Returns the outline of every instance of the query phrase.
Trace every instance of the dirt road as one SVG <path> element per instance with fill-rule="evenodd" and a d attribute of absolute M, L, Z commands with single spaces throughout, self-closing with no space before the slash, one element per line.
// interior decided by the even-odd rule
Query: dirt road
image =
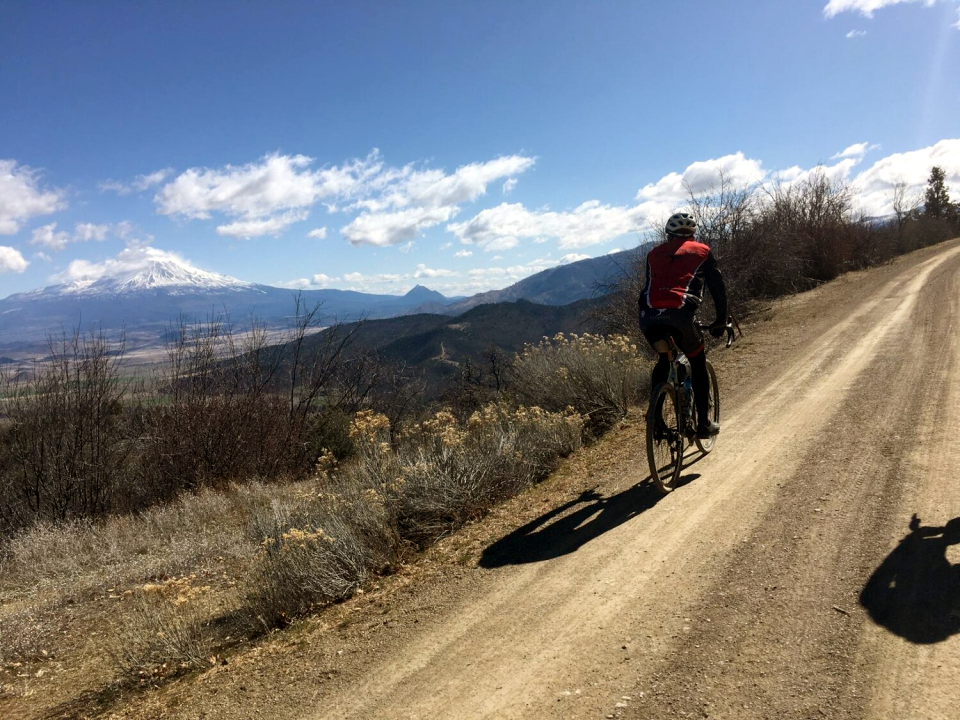
<path fill-rule="evenodd" d="M 141 701 L 138 713 L 160 716 L 351 718 L 684 718 L 955 718 L 960 716 L 960 302 L 960 242 L 954 241 L 778 304 L 769 322 L 756 324 L 738 349 L 716 353 L 724 402 L 723 431 L 713 454 L 699 460 L 691 454 L 685 485 L 662 499 L 647 481 L 640 439 L 642 421 L 627 425 L 571 461 L 556 478 L 512 501 L 488 520 L 445 542 L 410 577 L 399 577 L 303 631 L 303 637 L 259 648 L 224 670 Z"/>

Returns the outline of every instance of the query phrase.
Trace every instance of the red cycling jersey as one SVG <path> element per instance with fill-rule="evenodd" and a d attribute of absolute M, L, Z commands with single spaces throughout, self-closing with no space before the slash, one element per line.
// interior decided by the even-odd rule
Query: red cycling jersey
<path fill-rule="evenodd" d="M 669 239 L 651 250 L 647 259 L 647 278 L 640 300 L 641 308 L 658 309 L 696 309 L 702 301 L 704 282 L 709 286 L 715 302 L 719 318 L 726 318 L 726 295 L 724 285 L 710 247 L 691 238 L 680 237 Z"/>

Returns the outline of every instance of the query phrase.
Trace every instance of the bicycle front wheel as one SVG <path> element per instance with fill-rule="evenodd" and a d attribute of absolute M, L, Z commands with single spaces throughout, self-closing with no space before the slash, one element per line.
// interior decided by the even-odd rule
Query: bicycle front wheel
<path fill-rule="evenodd" d="M 651 478 L 663 493 L 668 493 L 674 489 L 678 482 L 682 465 L 683 449 L 682 418 L 677 400 L 675 388 L 667 383 L 662 383 L 655 388 L 652 394 L 647 415 L 646 440 L 648 459 Z"/>
<path fill-rule="evenodd" d="M 706 367 L 709 379 L 709 389 L 708 418 L 719 424 L 720 420 L 720 402 L 718 382 L 714 368 L 708 359 L 706 362 Z M 715 435 L 705 439 L 696 438 L 696 444 L 699 450 L 705 454 L 709 453 L 713 448 L 716 442 L 717 436 Z"/>

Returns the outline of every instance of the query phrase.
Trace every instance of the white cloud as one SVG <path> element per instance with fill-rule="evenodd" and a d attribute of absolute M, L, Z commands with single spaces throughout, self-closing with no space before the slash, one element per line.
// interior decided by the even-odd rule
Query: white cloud
<path fill-rule="evenodd" d="M 407 254 L 411 251 L 415 244 L 416 243 L 412 240 L 399 247 L 399 251 L 403 254 Z"/>
<path fill-rule="evenodd" d="M 604 242 L 637 230 L 642 226 L 643 218 L 638 208 L 604 205 L 593 199 L 568 212 L 555 212 L 547 210 L 530 211 L 521 204 L 503 204 L 483 211 L 468 221 L 448 225 L 447 229 L 459 238 L 464 244 L 476 244 L 488 251 L 506 250 L 516 246 L 521 238 L 542 239 L 550 237 L 559 239 L 560 246 L 567 248 L 583 247 Z"/>
<path fill-rule="evenodd" d="M 861 30 L 852 30 L 846 33 L 846 38 L 851 39 L 857 38 L 859 37 L 863 37 L 867 35 L 867 31 Z"/>
<path fill-rule="evenodd" d="M 960 139 L 947 139 L 925 148 L 891 155 L 881 159 L 855 177 L 852 182 L 864 211 L 869 215 L 882 215 L 891 212 L 890 197 L 894 186 L 901 181 L 906 183 L 911 192 L 918 193 L 924 189 L 933 166 L 940 166 L 944 170 L 949 193 L 953 199 L 960 197 Z"/>
<path fill-rule="evenodd" d="M 79 281 L 95 281 L 106 276 L 113 276 L 145 270 L 154 262 L 174 262 L 190 271 L 201 273 L 205 272 L 188 262 L 177 253 L 163 250 L 149 246 L 126 247 L 116 256 L 100 262 L 93 262 L 83 259 L 73 260 L 64 271 L 50 277 L 51 283 L 65 283 Z"/>
<path fill-rule="evenodd" d="M 56 231 L 57 223 L 55 222 L 50 224 L 36 228 L 33 232 L 29 244 L 43 247 L 55 252 L 59 252 L 65 249 L 70 240 L 70 236 L 66 231 Z"/>
<path fill-rule="evenodd" d="M 228 165 L 219 169 L 191 168 L 161 188 L 155 198 L 159 213 L 187 219 L 209 219 L 216 213 L 237 219 L 217 229 L 220 234 L 251 236 L 275 233 L 282 223 L 277 220 L 294 212 L 304 212 L 319 202 L 325 202 L 329 211 L 362 211 L 361 215 L 342 230 L 354 245 L 392 245 L 412 239 L 422 230 L 450 219 L 459 209 L 459 204 L 475 200 L 486 192 L 489 183 L 524 172 L 534 164 L 534 158 L 512 155 L 463 166 L 450 174 L 438 169 L 417 169 L 412 165 L 396 168 L 386 166 L 375 149 L 365 159 L 354 159 L 340 166 L 312 170 L 313 159 L 303 155 L 270 154 L 255 162 L 240 166 Z"/>
<path fill-rule="evenodd" d="M 310 231 L 307 235 L 307 237 L 317 239 L 326 239 L 327 235 L 327 227 L 321 227 Z"/>
<path fill-rule="evenodd" d="M 310 170 L 313 159 L 302 155 L 282 155 L 274 152 L 258 161 L 241 166 L 228 165 L 220 169 L 190 168 L 161 188 L 155 198 L 159 213 L 191 219 L 209 219 L 214 212 L 247 219 L 265 218 L 280 212 L 308 208 L 323 198 L 339 198 L 350 194 L 360 187 L 365 179 L 379 172 L 381 166 L 375 153 L 365 159 L 352 161 L 344 166 Z"/>
<path fill-rule="evenodd" d="M 34 258 L 46 262 L 52 262 L 53 258 L 45 252 L 41 251 L 34 252 Z"/>
<path fill-rule="evenodd" d="M 365 292 L 383 292 L 392 288 L 383 286 L 391 286 L 395 287 L 400 283 L 410 278 L 410 275 L 388 273 L 370 274 L 365 274 L 356 272 L 342 274 L 343 281 L 352 284 L 347 289 Z"/>
<path fill-rule="evenodd" d="M 508 178 L 504 183 L 502 187 L 502 195 L 509 195 L 516 186 L 519 181 L 515 178 Z"/>
<path fill-rule="evenodd" d="M 309 214 L 308 210 L 287 212 L 270 217 L 257 219 L 242 219 L 226 225 L 217 226 L 216 231 L 218 235 L 247 239 L 268 235 L 278 235 L 292 224 L 305 220 Z"/>
<path fill-rule="evenodd" d="M 34 217 L 50 214 L 67 207 L 63 191 L 59 189 L 44 189 L 40 187 L 40 180 L 38 172 L 11 159 L 0 159 L 0 235 L 12 235 L 19 231 L 23 223 Z"/>
<path fill-rule="evenodd" d="M 741 151 L 727 156 L 692 163 L 682 173 L 677 172 L 670 173 L 655 183 L 648 184 L 639 190 L 636 197 L 640 203 L 638 207 L 641 215 L 648 220 L 663 220 L 679 206 L 685 203 L 689 196 L 689 191 L 696 193 L 707 192 L 719 186 L 722 179 L 735 187 L 752 185 L 766 178 L 767 172 L 763 169 L 761 161 L 745 157 Z"/>
<path fill-rule="evenodd" d="M 867 142 L 862 142 L 851 145 L 842 151 L 837 153 L 830 158 L 832 159 L 855 158 L 861 158 L 870 151 L 881 147 L 877 144 L 872 145 Z"/>
<path fill-rule="evenodd" d="M 607 251 L 606 254 L 609 255 L 615 254 L 621 252 L 622 252 L 623 248 L 618 247 Z"/>
<path fill-rule="evenodd" d="M 925 6 L 929 7 L 935 4 L 936 0 L 830 0 L 822 11 L 827 18 L 832 18 L 843 12 L 855 12 L 872 19 L 874 11 L 893 5 L 922 2 Z"/>
<path fill-rule="evenodd" d="M 430 170 L 414 172 L 399 185 L 399 201 L 404 205 L 412 205 L 436 208 L 472 201 L 485 194 L 488 183 L 522 173 L 534 165 L 535 159 L 528 157 L 512 155 L 481 163 L 474 163 L 458 168 L 452 175 L 445 175 L 441 170 Z M 394 202 L 394 195 L 389 198 Z"/>
<path fill-rule="evenodd" d="M 459 209 L 453 206 L 436 208 L 416 207 L 389 213 L 369 213 L 360 215 L 340 231 L 355 246 L 366 244 L 384 247 L 398 244 L 416 238 L 423 229 L 435 226 L 452 218 Z"/>
<path fill-rule="evenodd" d="M 413 274 L 413 278 L 426 278 L 449 277 L 455 276 L 459 273 L 446 269 L 432 269 L 423 264 L 418 264 L 416 270 Z"/>
<path fill-rule="evenodd" d="M 457 251 L 453 256 L 459 258 L 465 258 L 473 256 L 473 252 L 469 250 L 464 249 Z"/>
<path fill-rule="evenodd" d="M 72 234 L 65 231 L 58 231 L 56 222 L 34 229 L 31 239 L 30 244 L 44 247 L 55 252 L 61 252 L 70 242 L 104 241 L 112 227 L 106 224 L 76 223 Z"/>
<path fill-rule="evenodd" d="M 0 246 L 0 275 L 8 272 L 21 273 L 25 271 L 29 263 L 17 249 L 7 246 Z"/>
<path fill-rule="evenodd" d="M 293 280 L 279 283 L 280 287 L 295 289 L 326 289 L 333 283 L 337 282 L 341 279 L 337 277 L 332 277 L 322 273 L 318 273 L 309 278 L 300 278 Z"/>
<path fill-rule="evenodd" d="M 375 197 L 359 201 L 353 207 L 367 211 L 341 230 L 353 245 L 368 244 L 382 246 L 396 244 L 415 237 L 423 230 L 448 220 L 458 213 L 460 204 L 473 201 L 485 193 L 490 182 L 524 172 L 534 164 L 534 158 L 514 155 L 501 157 L 484 163 L 473 163 L 459 168 L 449 175 L 437 169 L 416 170 L 408 166 L 390 173 Z"/>
<path fill-rule="evenodd" d="M 110 191 L 124 196 L 129 195 L 135 192 L 142 192 L 160 184 L 175 172 L 172 168 L 165 168 L 151 173 L 138 175 L 129 183 L 125 183 L 112 180 L 108 180 L 99 184 L 100 191 Z"/>
<path fill-rule="evenodd" d="M 92 241 L 90 240 L 103 242 L 110 230 L 110 226 L 106 224 L 80 223 L 76 223 L 74 230 L 73 241 L 77 242 Z"/>
<path fill-rule="evenodd" d="M 559 264 L 563 265 L 579 261 L 581 260 L 590 259 L 591 256 L 585 254 L 571 253 L 565 255 L 561 257 Z"/>

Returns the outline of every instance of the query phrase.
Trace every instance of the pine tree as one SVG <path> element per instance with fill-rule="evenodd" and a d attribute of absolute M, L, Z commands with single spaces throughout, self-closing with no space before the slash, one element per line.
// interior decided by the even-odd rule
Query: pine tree
<path fill-rule="evenodd" d="M 925 195 L 925 214 L 936 219 L 945 219 L 951 216 L 952 206 L 945 183 L 945 172 L 940 166 L 934 166 L 931 171 Z"/>

